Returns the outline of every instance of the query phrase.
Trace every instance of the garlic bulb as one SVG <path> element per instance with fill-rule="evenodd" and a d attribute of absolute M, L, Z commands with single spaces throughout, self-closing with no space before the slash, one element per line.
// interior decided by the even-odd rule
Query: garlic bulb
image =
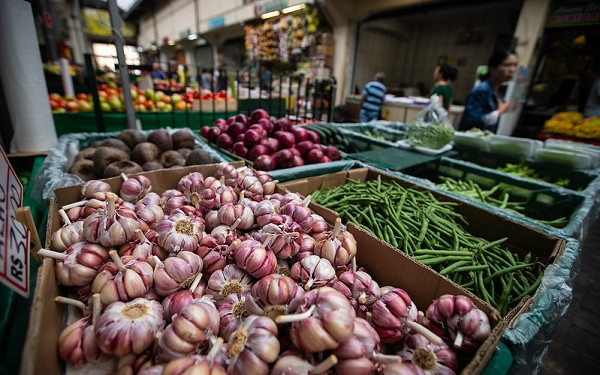
<path fill-rule="evenodd" d="M 194 355 L 175 359 L 169 362 L 164 368 L 162 375 L 226 375 L 227 373 L 225 369 L 216 359 L 223 344 L 223 339 L 219 337 L 206 356 Z"/>
<path fill-rule="evenodd" d="M 108 253 L 104 247 L 96 244 L 92 244 L 82 241 L 72 245 L 63 253 L 56 252 L 43 249 L 39 250 L 37 254 L 57 259 L 55 272 L 57 280 L 63 285 L 68 286 L 86 286 L 92 282 L 105 262 L 108 258 Z"/>
<path fill-rule="evenodd" d="M 62 252 L 75 243 L 84 240 L 83 231 L 83 221 L 75 221 L 73 224 L 63 209 L 58 211 L 63 221 L 63 226 L 52 234 L 51 244 L 51 248 L 56 251 Z"/>
<path fill-rule="evenodd" d="M 207 275 L 212 275 L 215 271 L 223 269 L 227 264 L 235 263 L 231 255 L 234 248 L 238 246 L 241 242 L 240 240 L 235 240 L 229 245 L 219 245 L 214 237 L 209 235 L 202 239 L 196 253 L 197 254 L 202 257 L 204 267 L 203 270 Z"/>
<path fill-rule="evenodd" d="M 310 209 L 307 208 L 308 203 L 310 200 L 310 195 L 303 204 L 298 204 L 294 202 L 291 202 L 281 207 L 280 213 L 283 215 L 287 215 L 291 217 L 293 221 L 299 225 L 304 233 L 310 233 L 314 223 L 314 219 L 311 213 Z"/>
<path fill-rule="evenodd" d="M 276 318 L 276 323 L 287 323 L 292 322 L 291 337 L 294 344 L 303 351 L 310 353 L 314 353 L 337 348 L 339 344 L 349 339 L 352 335 L 354 323 L 354 311 L 345 297 L 339 292 L 329 287 L 322 287 L 315 290 L 308 292 L 302 297 L 296 314 L 288 315 L 281 315 Z"/>
<path fill-rule="evenodd" d="M 248 298 L 247 300 L 246 294 L 241 294 L 235 293 L 229 295 L 223 299 L 219 305 L 218 309 L 220 317 L 220 334 L 224 337 L 229 337 L 249 315 L 247 308 Z"/>
<path fill-rule="evenodd" d="M 417 309 L 407 293 L 403 290 L 399 288 L 390 288 L 384 290 L 381 297 L 372 304 L 370 308 L 372 314 L 371 323 L 384 343 L 396 343 L 405 339 L 411 329 L 416 329 L 421 326 L 414 321 L 417 319 Z"/>
<path fill-rule="evenodd" d="M 120 197 L 125 201 L 134 203 L 143 198 L 152 189 L 150 180 L 146 176 L 140 175 L 129 178 L 123 173 L 121 173 L 121 177 L 124 181 L 121 186 L 120 191 Z"/>
<path fill-rule="evenodd" d="M 156 204 L 149 204 L 138 209 L 136 208 L 141 206 L 136 206 L 135 212 L 139 220 L 141 227 L 141 229 L 145 231 L 149 229 L 156 229 L 157 224 L 165 219 L 165 215 L 163 210 L 161 206 Z"/>
<path fill-rule="evenodd" d="M 269 237 L 273 237 L 273 240 L 271 241 L 270 248 L 275 254 L 278 259 L 288 259 L 294 256 L 299 252 L 302 241 L 302 229 L 298 224 L 293 222 L 289 216 L 285 215 L 279 215 L 285 221 L 278 225 L 271 223 L 264 226 L 261 230 L 261 240 L 264 241 Z"/>
<path fill-rule="evenodd" d="M 179 290 L 188 288 L 202 270 L 203 265 L 202 258 L 194 253 L 187 251 L 181 251 L 175 256 L 166 258 L 163 263 L 157 256 L 154 260 L 155 261 L 154 278 L 154 288 L 157 294 L 163 296 L 167 296 Z"/>
<path fill-rule="evenodd" d="M 109 184 L 105 182 L 98 180 L 89 180 L 82 185 L 81 190 L 81 197 L 87 199 L 99 199 L 99 197 L 103 197 L 105 193 L 111 192 L 111 188 Z"/>
<path fill-rule="evenodd" d="M 161 260 L 167 259 L 165 258 L 170 254 L 157 244 L 151 241 L 144 235 L 140 229 L 136 229 L 135 232 L 136 239 L 125 244 L 120 247 L 119 252 L 119 256 L 132 256 L 133 258 L 146 260 L 153 268 L 155 264 L 153 257 L 156 256 Z M 151 237 L 157 237 L 156 232 L 150 230 L 146 233 Z"/>
<path fill-rule="evenodd" d="M 239 375 L 243 374 L 256 375 L 267 375 L 269 372 L 269 364 L 273 363 L 279 355 L 280 345 L 277 338 L 278 334 L 277 326 L 271 319 L 261 316 L 251 315 L 228 337 L 229 348 L 228 352 L 229 362 L 227 369 L 227 373 L 231 375 Z"/>
<path fill-rule="evenodd" d="M 278 274 L 271 274 L 262 278 L 253 285 L 246 305 L 249 312 L 256 315 L 266 316 L 274 320 L 277 316 L 291 314 L 295 312 L 302 296 L 304 295 L 304 291 L 289 277 Z"/>
<path fill-rule="evenodd" d="M 107 305 L 117 301 L 129 301 L 145 295 L 149 290 L 153 282 L 153 270 L 149 263 L 143 260 L 126 256 L 121 259 L 115 250 L 111 250 L 109 254 L 113 261 L 105 264 L 99 271 L 92 284 L 92 291 L 101 295 L 102 304 Z"/>
<path fill-rule="evenodd" d="M 293 264 L 290 273 L 291 278 L 300 283 L 304 284 L 304 289 L 307 290 L 320 287 L 325 285 L 335 278 L 336 274 L 335 270 L 329 261 L 316 255 L 311 255 Z"/>
<path fill-rule="evenodd" d="M 251 289 L 252 277 L 242 269 L 234 264 L 226 265 L 222 270 L 215 271 L 209 278 L 208 283 L 207 294 L 213 297 L 218 302 L 231 294 L 235 294 L 246 293 Z"/>
<path fill-rule="evenodd" d="M 229 226 L 233 226 L 237 219 L 241 220 L 237 227 L 244 230 L 250 229 L 254 224 L 254 214 L 249 206 L 241 202 L 244 196 L 243 192 L 240 196 L 241 197 L 240 201 L 236 204 L 230 203 L 224 204 L 218 211 L 218 218 L 220 223 Z"/>
<path fill-rule="evenodd" d="M 338 360 L 335 355 L 330 355 L 322 362 L 320 364 L 314 365 L 303 357 L 300 353 L 293 351 L 287 351 L 280 356 L 275 363 L 269 375 L 312 375 L 325 373 L 336 364 Z"/>
<path fill-rule="evenodd" d="M 86 218 L 83 225 L 83 231 L 85 239 L 89 242 L 95 243 L 99 243 L 106 247 L 119 246 L 131 240 L 134 236 L 134 231 L 140 227 L 140 225 L 134 212 L 128 209 L 120 207 L 115 208 L 115 195 L 111 193 L 107 199 L 107 204 L 106 208 L 99 208 Z"/>
<path fill-rule="evenodd" d="M 334 228 L 331 232 L 325 232 L 315 235 L 315 242 L 314 252 L 315 254 L 328 260 L 335 266 L 343 266 L 349 263 L 356 254 L 356 241 L 353 235 L 345 230 L 341 230 L 341 219 L 337 217 Z"/>
<path fill-rule="evenodd" d="M 161 357 L 169 359 L 177 358 L 189 355 L 201 344 L 207 340 L 210 336 L 219 334 L 219 313 L 211 298 L 205 296 L 199 299 L 193 301 L 181 309 L 179 313 L 173 317 L 172 322 L 165 329 L 158 342 L 161 353 Z"/>
<path fill-rule="evenodd" d="M 187 198 L 179 190 L 173 189 L 169 189 L 164 192 L 161 196 L 163 210 L 166 215 L 170 215 L 172 210 L 185 206 L 188 202 Z"/>
<path fill-rule="evenodd" d="M 246 271 L 253 276 L 259 279 L 273 273 L 276 269 L 277 259 L 273 251 L 269 250 L 267 245 L 266 245 L 254 240 L 247 240 L 240 243 L 233 251 L 233 256 L 238 266 Z"/>
<path fill-rule="evenodd" d="M 402 365 L 406 367 L 406 373 L 420 374 L 427 373 L 438 375 L 454 375 L 458 369 L 458 360 L 455 353 L 444 344 L 439 345 L 435 345 L 430 342 L 423 336 L 419 334 L 410 334 L 404 343 L 403 348 L 398 354 L 402 359 Z"/>
<path fill-rule="evenodd" d="M 98 345 L 103 352 L 121 357 L 131 353 L 136 354 L 141 354 L 154 343 L 156 333 L 163 328 L 165 322 L 163 316 L 162 306 L 157 302 L 141 298 L 138 298 L 126 303 L 118 301 L 110 304 L 99 317 L 96 323 L 94 331 L 96 335 Z"/>
<path fill-rule="evenodd" d="M 363 271 L 350 270 L 344 272 L 331 282 L 329 285 L 346 296 L 356 311 L 359 317 L 366 318 L 368 310 L 368 306 L 372 305 L 375 301 L 381 297 L 381 292 L 378 284 L 373 280 L 369 274 Z"/>
<path fill-rule="evenodd" d="M 162 304 L 166 320 L 170 322 L 175 314 L 178 314 L 183 308 L 194 300 L 201 298 L 205 294 L 206 288 L 206 284 L 202 283 L 199 279 L 195 279 L 194 284 L 193 283 L 189 290 L 182 290 L 169 295 L 163 299 Z"/>
<path fill-rule="evenodd" d="M 365 375 L 373 373 L 376 368 L 375 364 L 370 360 L 375 351 L 379 350 L 380 339 L 377 333 L 367 321 L 361 318 L 354 318 L 353 332 L 350 338 L 338 346 L 333 352 L 338 357 L 338 362 L 335 368 L 337 373 L 342 374 Z"/>
<path fill-rule="evenodd" d="M 187 216 L 180 211 L 159 223 L 156 229 L 158 236 L 158 243 L 166 250 L 172 253 L 176 253 L 180 251 L 195 251 L 203 235 L 204 227 L 204 221 L 201 217 Z"/>
<path fill-rule="evenodd" d="M 151 368 L 155 366 L 155 354 L 152 348 L 140 354 L 136 355 L 132 353 L 120 358 L 118 362 L 118 370 L 117 375 L 131 375 L 143 373 L 146 370 Z"/>

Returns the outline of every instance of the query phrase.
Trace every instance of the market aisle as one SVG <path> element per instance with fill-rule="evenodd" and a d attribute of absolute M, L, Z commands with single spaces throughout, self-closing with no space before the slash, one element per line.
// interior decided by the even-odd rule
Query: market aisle
<path fill-rule="evenodd" d="M 589 232 L 583 245 L 580 264 L 581 270 L 575 281 L 573 300 L 567 313 L 560 324 L 556 335 L 551 345 L 541 373 L 545 375 L 572 374 L 582 375 L 587 374 L 600 374 L 600 363 L 596 361 L 600 358 L 600 275 L 598 271 L 600 267 L 600 254 L 597 250 L 600 246 L 600 220 L 596 220 Z"/>

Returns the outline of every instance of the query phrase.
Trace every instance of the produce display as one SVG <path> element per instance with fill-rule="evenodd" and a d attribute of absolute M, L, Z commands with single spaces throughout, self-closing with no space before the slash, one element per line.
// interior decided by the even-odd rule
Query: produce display
<path fill-rule="evenodd" d="M 531 179 L 550 183 L 562 187 L 566 187 L 570 184 L 570 180 L 567 178 L 557 178 L 555 179 L 548 176 L 540 176 L 538 172 L 524 163 L 515 164 L 511 163 L 507 163 L 503 166 L 496 169 L 505 173 L 507 173 L 519 177 L 527 178 Z"/>
<path fill-rule="evenodd" d="M 90 370 L 101 366 L 111 373 L 161 374 L 217 373 L 222 374 L 315 374 L 320 373 L 363 374 L 375 373 L 457 374 L 491 332 L 490 319 L 465 296 L 441 295 L 420 315 L 410 296 L 400 287 L 380 286 L 364 269 L 356 269 L 357 243 L 352 234 L 342 229 L 339 218 L 332 229 L 307 208 L 308 200 L 293 194 L 274 194 L 275 182 L 264 172 L 222 164 L 214 177 L 191 172 L 165 192 L 154 192 L 146 177 L 127 178 L 116 194 L 107 183 L 93 179 L 81 186 L 81 201 L 61 207 L 62 228 L 53 235 L 52 250 L 41 250 L 39 254 L 55 259 L 57 281 L 69 291 L 70 298 L 59 297 L 55 300 L 77 306 L 80 318 L 70 322 L 58 337 L 58 354 L 70 366 Z M 510 290 L 516 289 L 521 280 L 510 275 Z M 487 278 L 504 280 L 497 271 Z"/>
<path fill-rule="evenodd" d="M 454 137 L 454 128 L 446 125 L 431 125 L 417 122 L 408 126 L 407 138 L 410 145 L 414 147 L 422 147 L 432 149 L 440 149 L 452 141 Z"/>
<path fill-rule="evenodd" d="M 525 296 L 533 293 L 541 281 L 544 266 L 530 253 L 523 255 L 515 254 L 502 246 L 506 237 L 492 242 L 472 235 L 462 226 L 468 222 L 461 215 L 453 211 L 454 203 L 438 201 L 431 193 L 403 187 L 394 181 L 388 182 L 383 181 L 379 178 L 362 183 L 350 180 L 346 184 L 324 191 L 317 191 L 312 196 L 313 201 L 338 212 L 342 219 L 352 222 L 438 272 L 474 293 L 500 311 L 503 316 L 519 303 Z"/>
<path fill-rule="evenodd" d="M 249 117 L 244 114 L 239 114 L 226 119 L 216 119 L 212 127 L 206 126 L 201 128 L 199 134 L 221 149 L 231 152 L 254 163 L 254 167 L 260 170 L 267 171 L 311 164 L 324 163 L 341 159 L 340 150 L 334 146 L 322 147 L 320 137 L 316 132 L 297 125 L 293 125 L 287 117 L 278 119 L 269 116 L 268 112 L 262 109 L 257 109 Z"/>
<path fill-rule="evenodd" d="M 600 118 L 596 117 L 584 118 L 582 114 L 578 112 L 560 112 L 553 115 L 550 119 L 546 121 L 543 128 L 543 132 L 552 134 L 556 134 L 571 137 L 594 140 L 600 140 Z"/>
<path fill-rule="evenodd" d="M 332 124 L 326 123 L 314 123 L 310 124 L 304 124 L 303 127 L 308 130 L 315 132 L 319 136 L 320 140 L 323 144 L 331 145 L 336 147 L 341 150 L 350 153 L 354 152 L 350 139 L 342 132 L 340 128 Z"/>
<path fill-rule="evenodd" d="M 493 188 L 486 190 L 482 189 L 478 184 L 470 180 L 455 180 L 451 178 L 443 176 L 439 178 L 444 182 L 436 185 L 441 188 L 497 207 L 511 211 L 520 215 L 524 215 L 525 206 L 528 201 L 512 201 L 509 190 L 502 188 L 502 184 L 494 186 Z M 568 224 L 568 218 L 562 217 L 551 221 L 535 219 L 541 223 L 561 228 Z"/>
<path fill-rule="evenodd" d="M 103 177 L 105 178 L 117 176 L 123 173 L 127 174 L 166 168 L 194 165 L 209 164 L 213 162 L 212 157 L 205 151 L 197 147 L 194 135 L 191 131 L 184 129 L 176 131 L 171 134 L 166 130 L 158 129 L 151 132 L 146 137 L 142 132 L 132 129 L 126 129 L 121 132 L 118 138 L 109 138 L 93 142 L 90 146 L 80 151 L 75 157 L 73 164 L 69 167 L 68 172 L 77 175 L 85 181 Z"/>

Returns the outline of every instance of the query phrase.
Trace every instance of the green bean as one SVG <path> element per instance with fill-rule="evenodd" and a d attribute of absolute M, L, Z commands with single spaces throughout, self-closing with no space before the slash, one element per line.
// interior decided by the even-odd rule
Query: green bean
<path fill-rule="evenodd" d="M 468 260 L 463 260 L 465 261 L 460 261 L 456 262 L 449 266 L 443 269 L 439 272 L 441 276 L 442 275 L 445 275 L 449 273 L 454 272 L 454 270 L 460 267 L 468 265 L 471 262 Z"/>
<path fill-rule="evenodd" d="M 438 250 L 422 249 L 418 249 L 414 251 L 415 255 L 437 255 L 441 256 L 444 255 L 465 256 L 470 256 L 474 255 L 470 252 L 468 251 L 464 251 L 442 250 Z"/>
<path fill-rule="evenodd" d="M 450 255 L 452 256 L 446 256 L 430 259 L 432 260 L 426 260 L 422 261 L 423 264 L 431 266 L 431 265 L 435 265 L 451 261 L 469 261 L 471 257 L 458 256 L 454 256 Z"/>

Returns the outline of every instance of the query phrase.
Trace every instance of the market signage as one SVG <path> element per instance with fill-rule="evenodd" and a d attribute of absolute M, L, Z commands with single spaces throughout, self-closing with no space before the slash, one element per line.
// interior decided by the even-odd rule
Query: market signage
<path fill-rule="evenodd" d="M 225 18 L 224 16 L 221 16 L 210 19 L 208 22 L 208 29 L 212 29 L 226 25 L 225 24 Z"/>
<path fill-rule="evenodd" d="M 576 0 L 576 1 L 563 0 L 563 1 L 558 2 L 555 8 L 551 13 L 547 22 L 547 27 L 575 26 L 592 25 L 600 24 L 600 3 L 596 2 Z"/>
<path fill-rule="evenodd" d="M 16 292 L 28 298 L 29 293 L 29 232 L 23 224 L 17 220 L 16 215 L 17 209 L 22 206 L 23 192 L 23 188 L 4 151 L 0 147 L 0 262 L 0 281 Z"/>
<path fill-rule="evenodd" d="M 279 10 L 288 6 L 288 1 L 286 0 L 270 0 L 261 3 L 255 4 L 255 15 L 258 16 L 262 15 L 262 14 L 277 10 Z"/>
<path fill-rule="evenodd" d="M 84 7 L 83 9 L 82 20 L 84 28 L 83 29 L 86 34 L 94 36 L 111 37 L 113 36 L 110 20 L 110 16 L 107 10 Z M 135 25 L 129 22 L 124 22 L 122 28 L 122 33 L 125 38 L 132 39 L 136 37 L 137 33 Z"/>

